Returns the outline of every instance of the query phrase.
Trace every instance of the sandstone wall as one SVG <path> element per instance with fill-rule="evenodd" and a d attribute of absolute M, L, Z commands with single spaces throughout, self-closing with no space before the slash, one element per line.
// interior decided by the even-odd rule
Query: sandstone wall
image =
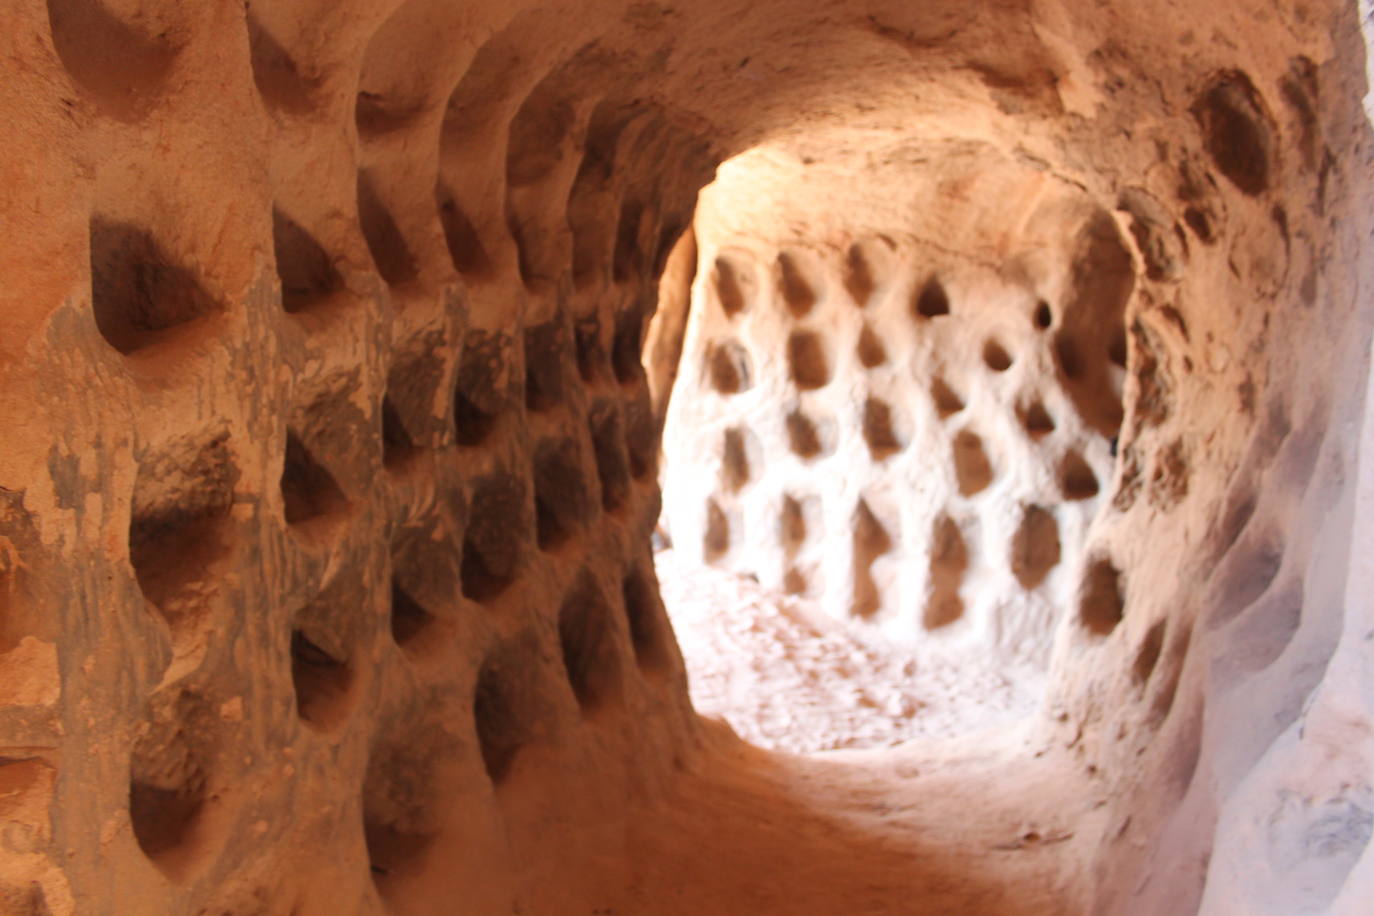
<path fill-rule="evenodd" d="M 709 469 L 689 512 L 715 502 L 733 530 L 725 555 L 782 582 L 791 566 L 837 610 L 860 610 L 903 635 L 922 635 L 931 591 L 929 532 L 957 528 L 966 548 L 964 635 L 1025 631 L 1052 674 L 1043 720 L 995 781 L 944 784 L 933 806 L 970 825 L 994 805 L 1041 804 L 1051 783 L 1085 813 L 1027 869 L 961 826 L 921 831 L 922 848 L 873 872 L 903 883 L 873 912 L 907 912 L 915 899 L 955 912 L 1017 912 L 1040 900 L 1074 913 L 1237 912 L 1236 905 L 1359 908 L 1370 773 L 1362 676 L 1370 654 L 1350 563 L 1369 322 L 1370 150 L 1356 12 L 1350 4 L 806 3 L 579 3 L 16 0 L 3 30 L 0 277 L 0 911 L 8 913 L 803 912 L 811 899 L 846 899 L 849 875 L 728 841 L 763 822 L 784 854 L 826 835 L 862 848 L 863 834 L 773 823 L 720 788 L 774 776 L 785 765 L 701 732 L 651 568 L 649 535 L 657 515 L 658 416 L 639 354 L 663 272 L 717 163 L 759 146 L 774 151 L 751 223 L 704 217 L 677 403 L 713 425 L 695 459 Z M 1012 562 L 1029 505 L 1056 519 L 1062 556 L 1030 587 Z M 709 882 L 748 862 L 792 865 L 788 879 L 727 894 Z M 708 841 L 675 849 L 656 825 L 711 811 Z M 739 351 L 706 346 L 728 328 L 748 356 L 755 395 L 725 393 Z M 751 534 L 799 516 L 808 531 L 794 557 Z M 785 420 L 814 411 L 816 459 L 795 453 Z M 1019 781 L 1034 746 L 1055 766 L 1052 783 Z M 968 869 L 957 881 L 929 881 L 931 849 Z M 921 314 L 930 277 L 942 285 L 950 314 Z M 936 372 L 965 406 L 940 419 Z M 826 447 L 850 479 L 811 475 Z M 1345 768 L 1288 766 L 1337 748 Z M 991 595 L 1005 587 L 1026 615 L 1005 613 Z M 1056 428 L 1036 439 L 1033 397 Z M 812 525 L 802 487 L 828 499 Z M 1082 346 L 1079 376 L 1061 343 Z"/>
<path fill-rule="evenodd" d="M 3 912 L 363 912 L 459 892 L 480 911 L 538 899 L 509 849 L 556 871 L 586 868 L 577 851 L 546 849 L 548 817 L 611 823 L 629 796 L 660 780 L 689 740 L 681 668 L 657 593 L 647 536 L 657 514 L 656 437 L 637 349 L 663 217 L 682 198 L 636 190 L 634 159 L 690 148 L 660 117 L 607 92 L 599 51 L 575 54 L 575 28 L 538 47 L 548 13 L 512 23 L 447 4 L 172 4 L 30 3 L 11 17 L 5 109 L 21 140 L 5 158 L 12 197 L 7 261 L 6 418 L 16 434 L 4 451 L 3 768 L 7 848 L 0 865 Z M 571 198 L 582 223 L 553 237 L 539 222 L 569 218 L 547 202 Z M 575 285 L 560 267 L 575 236 L 580 262 Z"/>
<path fill-rule="evenodd" d="M 756 576 L 768 586 L 817 599 L 832 615 L 869 625 L 902 642 L 930 641 L 1046 662 L 1056 611 L 1073 598 L 1089 524 L 1109 495 L 1127 357 L 1125 310 L 1136 283 L 1131 252 L 1113 215 L 1070 183 L 1006 158 L 989 144 L 973 140 L 916 146 L 901 151 L 924 161 L 924 180 L 912 184 L 906 166 L 811 165 L 766 149 L 731 162 L 704 195 L 695 224 L 701 252 L 683 361 L 664 438 L 665 519 L 680 550 Z M 1161 503 L 1185 483 L 1186 468 L 1160 467 L 1157 486 Z"/>

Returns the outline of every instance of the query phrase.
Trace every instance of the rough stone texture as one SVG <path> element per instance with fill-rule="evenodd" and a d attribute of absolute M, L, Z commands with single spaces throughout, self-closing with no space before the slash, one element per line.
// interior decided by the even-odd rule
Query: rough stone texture
<path fill-rule="evenodd" d="M 1370 338 L 1370 140 L 1357 12 L 1346 0 L 1235 3 L 637 2 L 15 0 L 2 32 L 0 238 L 0 912 L 21 914 L 650 913 L 1362 913 L 1370 896 L 1369 587 L 1369 451 L 1359 446 Z M 695 718 L 651 566 L 659 427 L 672 368 L 654 366 L 655 403 L 639 356 L 666 262 L 679 285 L 664 353 L 685 319 L 683 381 L 701 382 L 681 239 L 715 165 L 753 149 L 783 200 L 736 225 L 704 218 L 696 261 L 709 269 L 728 238 L 752 254 L 709 326 L 769 319 L 777 329 L 712 350 L 708 375 L 717 392 L 793 382 L 797 401 L 832 399 L 835 427 L 745 425 L 706 444 L 735 457 L 699 542 L 723 561 L 739 550 L 731 500 L 779 492 L 759 458 L 787 439 L 864 458 L 839 509 L 826 506 L 838 557 L 873 556 L 860 606 L 912 633 L 927 572 L 884 561 L 937 544 L 943 594 L 960 596 L 970 645 L 998 619 L 991 578 L 1035 613 L 1001 615 L 1049 654 L 1044 713 L 1015 730 L 878 753 L 805 760 L 764 753 Z M 1075 304 L 1077 251 L 1123 243 L 1130 269 L 1123 391 L 1103 396 L 1117 324 Z M 938 339 L 950 346 L 951 395 L 966 400 L 987 468 L 953 416 L 937 423 L 930 406 L 948 398 L 896 370 Z M 931 271 L 946 289 L 915 316 L 875 303 L 868 340 L 849 300 L 889 282 L 905 298 Z M 1060 527 L 1059 562 L 1034 532 L 1012 547 L 1030 502 Z M 794 541 L 824 483 L 770 509 Z M 915 436 L 937 443 L 930 497 L 913 494 Z M 1071 329 L 1086 359 L 1078 377 L 1045 341 Z M 879 260 L 890 237 L 893 273 L 849 271 L 848 244 Z M 1038 414 L 1015 399 L 1033 382 L 1056 429 L 1037 444 Z M 1051 304 L 1051 330 L 1034 327 L 1037 296 Z"/>
<path fill-rule="evenodd" d="M 655 555 L 660 586 L 687 669 L 691 701 L 700 716 L 721 718 L 737 735 L 757 747 L 802 753 L 830 750 L 891 747 L 915 739 L 944 738 L 1013 725 L 1036 714 L 1044 684 L 1044 668 L 1028 662 L 1016 667 L 996 653 L 979 654 L 930 643 L 900 646 L 872 639 L 865 627 L 825 616 L 808 600 L 763 587 L 751 577 L 708 566 L 663 550 Z"/>
<path fill-rule="evenodd" d="M 934 641 L 1046 664 L 1056 611 L 1074 596 L 1079 555 L 1112 475 L 1111 441 L 1120 431 L 1126 356 L 1124 309 L 1136 285 L 1130 249 L 1112 214 L 1064 179 L 1006 158 L 989 144 L 939 142 L 924 148 L 926 180 L 894 199 L 911 165 L 902 159 L 865 166 L 848 157 L 810 165 L 769 148 L 732 160 L 702 197 L 695 225 L 700 254 L 680 371 L 665 429 L 664 517 L 676 546 L 709 562 L 759 577 L 761 584 L 817 599 L 833 617 L 863 620 L 898 642 Z M 1155 487 L 1187 490 L 1187 467 L 1160 469 Z"/>

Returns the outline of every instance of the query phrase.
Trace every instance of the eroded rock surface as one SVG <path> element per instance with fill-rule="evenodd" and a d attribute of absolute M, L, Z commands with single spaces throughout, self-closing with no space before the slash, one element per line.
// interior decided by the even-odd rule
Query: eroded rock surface
<path fill-rule="evenodd" d="M 653 913 L 1093 913 L 1363 911 L 1369 884 L 1368 616 L 1362 565 L 1369 456 L 1359 451 L 1370 326 L 1370 141 L 1358 13 L 1352 3 L 1193 5 L 1162 3 L 624 2 L 17 0 L 4 21 L 0 231 L 0 912 L 20 914 Z M 1038 663 L 1049 680 L 1043 711 L 1015 731 L 873 755 L 804 761 L 754 750 L 696 718 L 651 561 L 662 422 L 697 419 L 687 489 L 669 481 L 678 543 L 910 639 L 943 639 Z M 652 366 L 640 358 L 658 302 Z"/>
<path fill-rule="evenodd" d="M 833 617 L 864 621 L 898 643 L 941 642 L 1045 665 L 1058 609 L 1070 602 L 1089 525 L 1107 497 L 1121 423 L 1127 360 L 1126 308 L 1135 289 L 1135 265 L 1121 226 L 1077 186 L 1006 159 L 989 145 L 939 143 L 923 149 L 929 178 L 894 204 L 890 190 L 904 181 L 905 168 L 864 167 L 846 158 L 808 164 L 781 150 L 757 150 L 728 164 L 703 196 L 694 228 L 700 254 L 682 357 L 665 429 L 665 521 L 683 553 L 758 578 L 766 586 L 818 600 Z"/>
<path fill-rule="evenodd" d="M 723 719 L 736 734 L 757 747 L 801 753 L 838 749 L 885 748 L 917 739 L 944 738 L 1016 725 L 1036 715 L 1043 687 L 1044 669 L 1029 662 L 1014 666 L 989 652 L 982 656 L 931 644 L 903 645 L 873 641 L 871 633 L 825 616 L 808 600 L 763 587 L 748 576 L 698 564 L 667 550 L 655 555 L 660 585 L 686 665 L 692 704 L 700 715 Z"/>

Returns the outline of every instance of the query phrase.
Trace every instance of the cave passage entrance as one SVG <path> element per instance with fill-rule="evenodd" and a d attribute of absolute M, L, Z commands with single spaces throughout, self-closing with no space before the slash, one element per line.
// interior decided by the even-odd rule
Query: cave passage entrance
<path fill-rule="evenodd" d="M 694 223 L 669 257 L 644 354 L 663 429 L 660 577 L 700 711 L 721 716 L 755 744 L 801 751 L 894 744 L 917 737 L 951 735 L 1020 719 L 1039 704 L 1056 625 L 1067 607 L 1082 605 L 1089 531 L 1113 491 L 1128 346 L 1124 315 L 1135 284 L 1134 260 L 1117 218 L 1073 188 L 1057 187 L 995 153 L 933 155 L 918 182 L 840 161 L 806 161 L 783 148 L 759 148 L 727 162 L 701 196 Z M 910 187 L 911 202 L 894 213 L 884 188 Z M 989 223 L 993 200 L 1011 201 L 1022 210 Z M 1102 574 L 1103 615 L 1112 615 L 1112 569 Z"/>

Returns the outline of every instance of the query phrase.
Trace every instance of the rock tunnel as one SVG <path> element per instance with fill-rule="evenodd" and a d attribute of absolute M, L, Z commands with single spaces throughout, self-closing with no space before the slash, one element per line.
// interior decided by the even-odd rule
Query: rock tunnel
<path fill-rule="evenodd" d="M 1362 914 L 1374 897 L 1374 560 L 1374 426 L 1368 419 L 1374 195 L 1362 7 L 1345 0 L 930 2 L 410 0 L 14 0 L 4 29 L 0 402 L 0 914 L 980 914 Z M 759 749 L 692 710 L 682 656 L 661 599 L 650 537 L 661 516 L 680 552 L 800 597 L 874 635 L 1042 672 L 1043 698 L 1016 726 L 875 750 L 797 756 Z"/>

